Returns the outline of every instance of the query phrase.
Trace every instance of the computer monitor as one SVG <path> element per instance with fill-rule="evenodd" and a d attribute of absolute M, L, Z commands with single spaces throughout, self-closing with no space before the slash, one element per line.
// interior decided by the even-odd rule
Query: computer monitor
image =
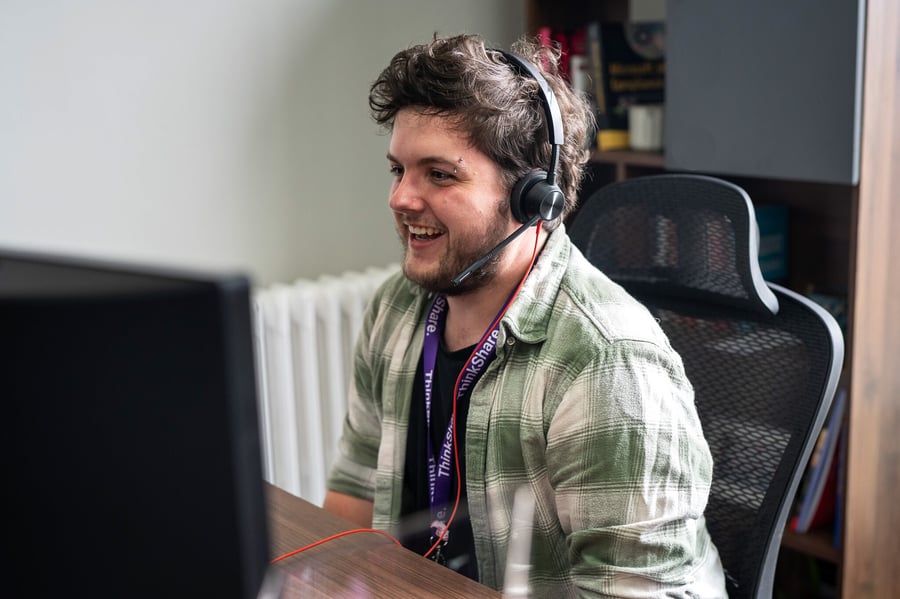
<path fill-rule="evenodd" d="M 269 545 L 259 436 L 248 279 L 240 275 L 202 274 L 0 249 L 0 454 L 3 465 L 2 594 L 9 596 L 170 597 L 257 597 L 268 588 Z"/>

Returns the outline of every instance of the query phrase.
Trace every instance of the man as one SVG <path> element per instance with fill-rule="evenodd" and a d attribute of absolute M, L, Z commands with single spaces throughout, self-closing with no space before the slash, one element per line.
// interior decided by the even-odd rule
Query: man
<path fill-rule="evenodd" d="M 369 101 L 375 120 L 392 132 L 387 156 L 392 179 L 389 202 L 404 249 L 403 271 L 379 288 L 368 310 L 355 353 L 355 368 L 339 457 L 331 472 L 325 508 L 364 526 L 393 530 L 406 546 L 494 588 L 502 588 L 511 528 L 514 492 L 524 485 L 535 497 L 530 583 L 533 596 L 724 597 L 722 566 L 703 519 L 712 470 L 711 458 L 693 404 L 693 392 L 680 360 L 648 312 L 583 258 L 567 237 L 561 221 L 571 211 L 586 158 L 584 150 L 591 112 L 557 74 L 557 53 L 521 40 L 513 50 L 541 68 L 566 136 L 558 148 L 558 168 L 552 154 L 548 102 L 536 77 L 514 64 L 514 57 L 485 47 L 480 37 L 466 35 L 437 40 L 398 53 L 372 86 Z M 561 213 L 518 236 L 458 285 L 453 279 L 522 227 L 512 209 L 520 180 L 550 165 L 566 204 Z"/>

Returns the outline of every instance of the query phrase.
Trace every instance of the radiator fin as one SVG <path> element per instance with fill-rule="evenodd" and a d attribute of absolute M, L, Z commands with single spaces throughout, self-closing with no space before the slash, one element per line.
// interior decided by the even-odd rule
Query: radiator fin
<path fill-rule="evenodd" d="M 256 353 L 264 476 L 270 483 L 320 506 L 325 493 L 325 478 L 336 453 L 346 408 L 347 388 L 352 370 L 352 350 L 359 332 L 365 308 L 377 287 L 389 276 L 399 270 L 399 265 L 394 264 L 387 267 L 300 280 L 287 284 L 276 284 L 254 291 L 254 340 Z"/>

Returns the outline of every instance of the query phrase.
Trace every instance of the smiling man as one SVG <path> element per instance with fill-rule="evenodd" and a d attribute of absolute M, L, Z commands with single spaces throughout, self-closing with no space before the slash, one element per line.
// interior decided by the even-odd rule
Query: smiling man
<path fill-rule="evenodd" d="M 340 453 L 329 477 L 325 508 L 358 523 L 393 531 L 407 547 L 494 588 L 501 588 L 510 540 L 513 496 L 523 486 L 535 497 L 530 583 L 533 596 L 664 597 L 725 597 L 723 571 L 703 518 L 713 466 L 693 403 L 693 391 L 678 357 L 648 311 L 586 261 L 567 237 L 563 221 L 573 208 L 586 157 L 583 147 L 591 125 L 590 109 L 557 74 L 558 52 L 521 40 L 511 54 L 486 48 L 479 36 L 442 38 L 399 52 L 372 85 L 369 101 L 374 119 L 392 132 L 386 160 L 392 177 L 389 200 L 404 251 L 402 272 L 382 285 L 370 304 L 355 351 L 355 364 Z"/>

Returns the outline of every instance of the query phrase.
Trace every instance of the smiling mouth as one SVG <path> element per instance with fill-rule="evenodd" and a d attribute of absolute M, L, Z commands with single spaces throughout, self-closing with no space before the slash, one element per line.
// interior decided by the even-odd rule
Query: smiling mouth
<path fill-rule="evenodd" d="M 406 225 L 410 234 L 415 240 L 426 241 L 435 239 L 444 234 L 444 230 L 430 227 L 411 225 Z"/>

